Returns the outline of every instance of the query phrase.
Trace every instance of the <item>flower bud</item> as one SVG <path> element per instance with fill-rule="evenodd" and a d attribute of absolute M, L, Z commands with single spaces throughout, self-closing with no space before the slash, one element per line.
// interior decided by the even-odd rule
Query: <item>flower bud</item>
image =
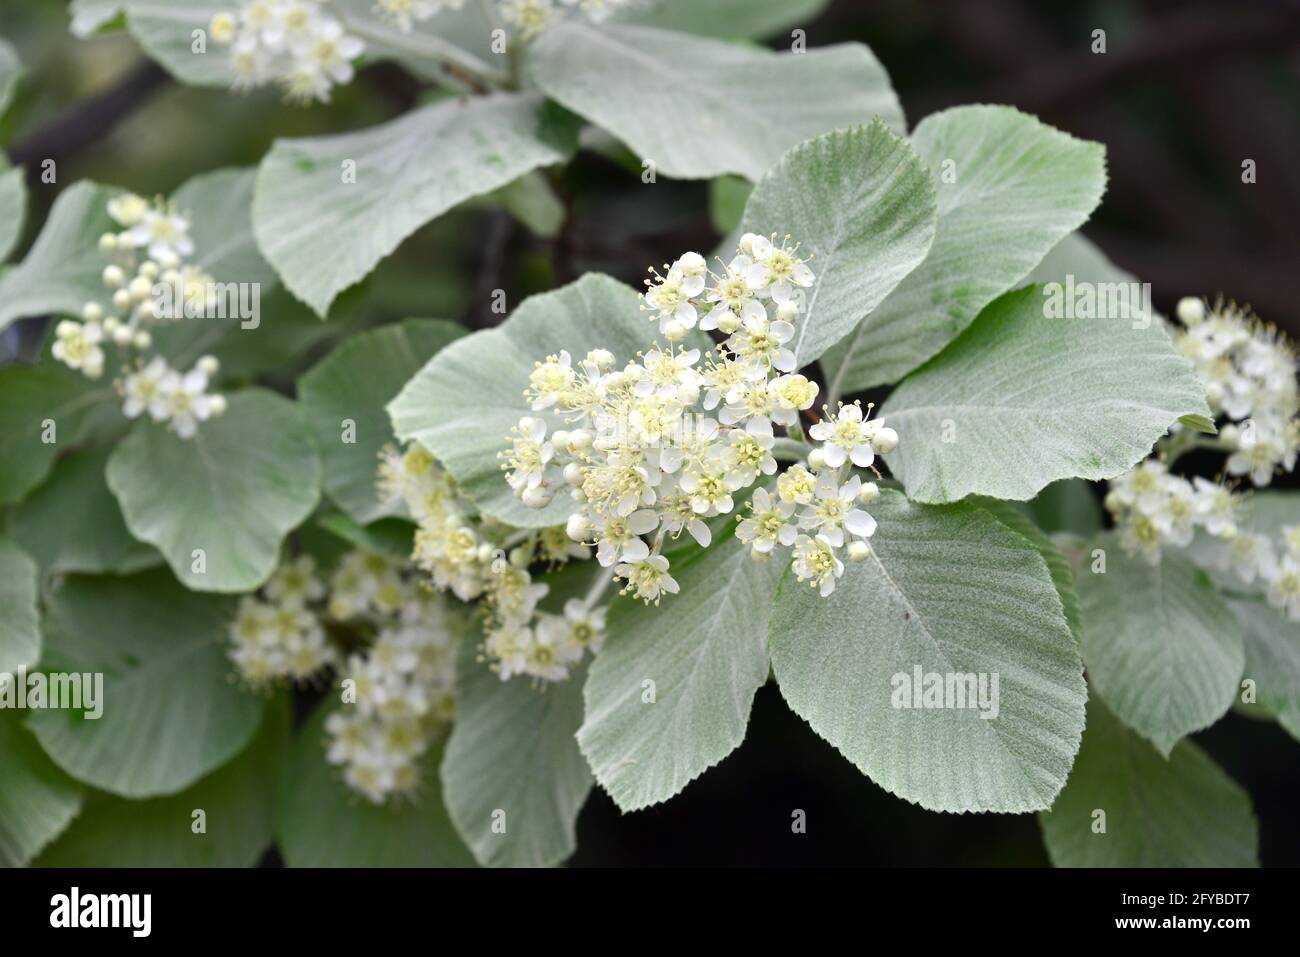
<path fill-rule="evenodd" d="M 551 442 L 554 448 L 558 450 L 567 450 L 569 439 L 569 431 L 560 429 L 555 431 L 551 435 Z"/>
<path fill-rule="evenodd" d="M 140 330 L 133 335 L 132 344 L 137 350 L 144 350 L 149 348 L 152 342 L 150 334 L 146 331 Z"/>
<path fill-rule="evenodd" d="M 779 305 L 776 311 L 776 319 L 792 323 L 796 321 L 799 315 L 799 308 L 793 300 L 789 300 Z"/>
<path fill-rule="evenodd" d="M 582 513 L 575 513 L 569 517 L 566 523 L 566 534 L 572 540 L 578 542 L 584 542 L 590 539 L 592 531 L 591 525 Z"/>
<path fill-rule="evenodd" d="M 1176 313 L 1179 320 L 1189 327 L 1200 323 L 1205 317 L 1205 310 L 1203 301 L 1194 297 L 1184 297 L 1177 302 Z"/>
<path fill-rule="evenodd" d="M 718 321 L 718 329 L 723 333 L 729 335 L 733 334 L 740 326 L 740 319 L 730 309 L 721 309 Z"/>
<path fill-rule="evenodd" d="M 849 543 L 846 550 L 849 561 L 854 562 L 860 562 L 866 559 L 871 553 L 869 545 L 865 542 L 860 540 L 854 540 Z"/>
<path fill-rule="evenodd" d="M 105 254 L 110 254 L 117 250 L 118 244 L 118 237 L 112 233 L 105 233 L 98 239 L 98 247 L 101 252 Z"/>
<path fill-rule="evenodd" d="M 65 319 L 59 322 L 56 327 L 56 336 L 60 338 L 68 337 L 74 334 L 80 329 L 80 325 L 74 321 Z"/>
<path fill-rule="evenodd" d="M 107 287 L 116 289 L 122 285 L 125 280 L 125 275 L 123 270 L 118 265 L 109 265 L 103 270 L 102 275 L 103 282 Z"/>
<path fill-rule="evenodd" d="M 899 439 L 897 432 L 893 429 L 888 427 L 883 427 L 878 430 L 871 443 L 874 450 L 881 454 L 888 454 L 896 449 L 898 445 Z"/>
<path fill-rule="evenodd" d="M 212 416 L 220 416 L 226 412 L 228 405 L 226 396 L 218 394 L 209 397 L 209 411 Z"/>
<path fill-rule="evenodd" d="M 606 370 L 612 367 L 615 361 L 615 357 L 610 351 L 603 349 L 594 349 L 589 352 L 586 358 L 601 370 Z"/>
<path fill-rule="evenodd" d="M 159 275 L 160 269 L 158 264 L 152 260 L 146 260 L 140 266 L 137 274 L 151 280 L 154 279 Z"/>
<path fill-rule="evenodd" d="M 814 472 L 818 472 L 825 468 L 825 456 L 822 449 L 816 448 L 809 453 L 808 462 L 810 470 Z"/>
<path fill-rule="evenodd" d="M 134 336 L 134 331 L 129 325 L 119 325 L 115 330 L 113 336 L 114 341 L 117 345 L 125 347 L 130 344 Z"/>
<path fill-rule="evenodd" d="M 196 361 L 196 368 L 205 375 L 209 377 L 215 376 L 221 366 L 216 357 L 211 355 L 204 355 Z"/>
<path fill-rule="evenodd" d="M 478 562 L 486 564 L 493 560 L 495 553 L 493 546 L 487 543 L 481 543 L 475 551 L 475 556 Z"/>
<path fill-rule="evenodd" d="M 174 270 L 180 265 L 180 257 L 174 252 L 170 250 L 163 250 L 155 259 L 160 267 L 164 270 Z"/>
<path fill-rule="evenodd" d="M 577 486 L 582 482 L 583 474 L 582 466 L 576 462 L 570 462 L 564 467 L 563 476 L 567 484 L 573 486 Z"/>
<path fill-rule="evenodd" d="M 106 335 L 112 336 L 119 325 L 119 319 L 115 316 L 109 316 L 102 321 L 102 328 Z"/>
<path fill-rule="evenodd" d="M 127 290 L 133 299 L 142 301 L 150 296 L 152 288 L 152 283 L 146 276 L 138 275 L 129 281 Z"/>
<path fill-rule="evenodd" d="M 223 46 L 233 43 L 237 34 L 237 26 L 234 16 L 227 12 L 219 12 L 213 16 L 210 22 L 210 34 L 215 42 Z"/>
<path fill-rule="evenodd" d="M 539 509 L 543 508 L 548 504 L 550 500 L 545 487 L 541 485 L 526 488 L 521 497 L 523 503 L 527 508 Z"/>
<path fill-rule="evenodd" d="M 680 341 L 686 337 L 687 330 L 684 324 L 679 321 L 674 319 L 669 321 L 665 326 L 663 332 L 666 339 L 670 342 L 675 342 Z"/>
<path fill-rule="evenodd" d="M 119 289 L 113 294 L 112 301 L 114 308 L 125 312 L 129 310 L 133 304 L 133 300 L 129 292 L 124 289 Z"/>
<path fill-rule="evenodd" d="M 573 454 L 591 447 L 594 436 L 589 430 L 581 429 L 577 429 L 568 433 L 568 450 Z"/>
<path fill-rule="evenodd" d="M 82 318 L 88 322 L 97 322 L 101 320 L 103 316 L 103 310 L 100 304 L 93 302 L 88 302 L 83 306 L 82 313 Z"/>
<path fill-rule="evenodd" d="M 872 482 L 866 482 L 861 485 L 857 494 L 857 501 L 863 505 L 869 505 L 875 503 L 880 497 L 880 490 L 876 483 Z"/>

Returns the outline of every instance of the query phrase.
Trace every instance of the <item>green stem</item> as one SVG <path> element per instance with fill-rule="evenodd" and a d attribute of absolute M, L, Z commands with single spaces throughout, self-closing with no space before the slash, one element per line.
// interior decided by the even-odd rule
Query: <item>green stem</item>
<path fill-rule="evenodd" d="M 448 85 L 459 88 L 460 92 L 476 92 L 473 86 L 462 79 L 467 76 L 485 89 L 504 88 L 513 85 L 513 80 L 509 74 L 494 69 L 476 57 L 435 35 L 422 32 L 405 33 L 376 23 L 372 17 L 360 17 L 337 11 L 348 32 L 377 47 L 429 61 L 441 67 L 441 77 Z"/>
<path fill-rule="evenodd" d="M 810 450 L 809 445 L 791 438 L 777 438 L 772 449 L 773 456 L 779 461 L 795 462 L 803 460 Z"/>
<path fill-rule="evenodd" d="M 585 606 L 589 609 L 593 608 L 607 590 L 614 580 L 613 567 L 606 568 L 599 567 L 587 594 L 584 599 Z"/>

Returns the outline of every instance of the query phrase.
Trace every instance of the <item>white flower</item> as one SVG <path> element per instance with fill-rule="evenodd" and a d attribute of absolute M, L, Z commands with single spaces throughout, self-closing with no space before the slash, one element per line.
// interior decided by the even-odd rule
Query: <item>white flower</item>
<path fill-rule="evenodd" d="M 187 218 L 171 210 L 159 208 L 151 208 L 145 211 L 137 223 L 128 229 L 124 235 L 128 243 L 136 248 L 147 247 L 148 254 L 153 260 L 171 256 L 186 257 L 194 253 L 194 245 L 189 236 L 190 223 Z"/>
<path fill-rule="evenodd" d="M 125 378 L 123 385 L 124 400 L 123 413 L 129 418 L 135 418 L 147 410 L 154 421 L 161 421 L 167 418 L 167 405 L 160 391 L 161 382 L 170 370 L 166 362 L 162 357 L 156 356 L 147 365 Z"/>
<path fill-rule="evenodd" d="M 1267 598 L 1270 604 L 1280 609 L 1292 620 L 1300 620 L 1300 561 L 1288 553 L 1272 570 L 1268 578 L 1269 583 Z"/>
<path fill-rule="evenodd" d="M 861 406 L 855 403 L 848 405 L 841 404 L 836 417 L 819 422 L 809 429 L 809 434 L 813 439 L 825 443 L 822 449 L 826 464 L 832 468 L 839 468 L 847 460 L 860 467 L 869 467 L 874 463 L 875 454 L 872 443 L 880 421 L 865 421 Z"/>
<path fill-rule="evenodd" d="M 615 576 L 629 582 L 622 592 L 631 594 L 647 603 L 658 604 L 664 594 L 676 594 L 679 590 L 679 584 L 669 573 L 669 561 L 661 555 L 652 555 L 639 561 L 620 564 L 615 568 Z"/>
<path fill-rule="evenodd" d="M 642 509 L 633 512 L 625 518 L 614 516 L 606 521 L 597 538 L 597 558 L 600 565 L 607 567 L 619 561 L 635 562 L 643 559 L 649 555 L 649 547 L 639 536 L 650 533 L 658 527 L 659 520 L 655 510 Z"/>
<path fill-rule="evenodd" d="M 531 398 L 531 407 L 535 412 L 553 406 L 567 391 L 575 381 L 575 375 L 570 354 L 563 350 L 557 355 L 548 356 L 545 362 L 536 363 L 529 379 L 529 391 L 525 394 Z"/>
<path fill-rule="evenodd" d="M 507 482 L 518 493 L 540 486 L 543 480 L 545 468 L 555 453 L 550 442 L 546 441 L 547 426 L 545 420 L 538 417 L 524 417 L 512 431 L 512 449 L 506 457 Z"/>
<path fill-rule="evenodd" d="M 53 356 L 70 368 L 79 370 L 90 379 L 99 378 L 103 373 L 104 354 L 100 344 L 103 339 L 103 328 L 97 323 L 82 323 L 72 320 L 62 320 L 56 327 L 56 339 L 51 349 Z"/>
<path fill-rule="evenodd" d="M 212 415 L 211 397 L 204 394 L 208 384 L 208 376 L 198 368 L 183 375 L 174 370 L 169 370 L 162 378 L 158 385 L 158 395 L 163 403 L 170 426 L 181 439 L 189 439 L 196 434 L 198 423 L 205 421 Z"/>
<path fill-rule="evenodd" d="M 803 528 L 817 531 L 818 536 L 837 548 L 844 545 L 844 531 L 861 538 L 870 537 L 875 531 L 877 522 L 866 512 L 854 507 L 861 484 L 860 478 L 856 475 L 843 485 L 838 486 L 831 474 L 822 474 L 818 478 L 813 499 L 801 515 L 799 525 Z"/>
<path fill-rule="evenodd" d="M 765 488 L 757 488 L 754 493 L 750 508 L 750 515 L 739 523 L 736 535 L 758 553 L 769 553 L 778 544 L 785 546 L 793 545 L 797 537 L 796 527 L 789 521 L 795 510 L 795 505 L 791 502 L 773 499 Z"/>
<path fill-rule="evenodd" d="M 833 543 L 823 535 L 818 534 L 815 538 L 805 535 L 800 535 L 796 538 L 793 567 L 799 581 L 809 581 L 811 585 L 818 588 L 821 596 L 826 597 L 833 593 L 838 578 L 842 577 L 845 565 L 836 556 Z"/>

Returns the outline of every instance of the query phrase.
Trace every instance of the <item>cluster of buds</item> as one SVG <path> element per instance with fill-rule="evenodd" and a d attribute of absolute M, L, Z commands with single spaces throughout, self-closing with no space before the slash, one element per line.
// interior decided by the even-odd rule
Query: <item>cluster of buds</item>
<path fill-rule="evenodd" d="M 1175 337 L 1179 350 L 1192 361 L 1206 384 L 1208 402 L 1214 411 L 1230 420 L 1220 431 L 1220 439 L 1230 452 L 1226 467 L 1229 475 L 1247 476 L 1256 487 L 1268 486 L 1277 470 L 1293 471 L 1300 448 L 1300 398 L 1296 378 L 1297 358 L 1289 343 L 1276 329 L 1259 321 L 1249 310 L 1221 301 L 1209 307 L 1204 300 L 1188 297 L 1179 302 L 1176 313 L 1185 328 Z"/>
<path fill-rule="evenodd" d="M 128 192 L 108 201 L 107 213 L 122 229 L 101 235 L 98 248 L 108 260 L 101 277 L 111 294 L 108 304 L 87 302 L 79 319 L 65 318 L 56 324 L 52 354 L 57 360 L 95 380 L 104 373 L 106 347 L 142 353 L 153 347 L 150 325 L 187 315 L 206 314 L 215 287 L 211 276 L 185 260 L 194 254 L 189 219 L 163 198 L 151 202 Z M 204 356 L 188 372 L 171 368 L 160 355 L 147 360 L 138 354 L 115 384 L 126 416 L 132 419 L 146 412 L 156 422 L 166 422 L 181 438 L 192 438 L 200 422 L 225 411 L 226 398 L 206 391 L 219 366 L 215 357 Z"/>
<path fill-rule="evenodd" d="M 1277 538 L 1263 531 L 1241 531 L 1235 535 L 1215 543 L 1210 553 L 1210 564 L 1221 571 L 1230 572 L 1246 584 L 1263 583 L 1269 603 L 1283 612 L 1291 621 L 1300 621 L 1300 525 L 1282 528 Z"/>
<path fill-rule="evenodd" d="M 686 253 L 647 282 L 643 308 L 653 312 L 661 333 L 674 345 L 654 348 L 619 367 L 609 351 L 593 350 L 578 363 L 565 351 L 535 364 L 525 395 L 535 413 L 557 412 L 567 427 L 550 433 L 543 415 L 524 416 L 508 438 L 509 448 L 501 454 L 507 482 L 526 506 L 542 508 L 566 485 L 580 506 L 565 526 L 572 540 L 595 546 L 599 564 L 611 568 L 626 592 L 650 604 L 679 590 L 664 549 L 684 533 L 706 548 L 712 539 L 709 519 L 734 512 L 735 494 L 776 473 L 776 426 L 802 440 L 799 415 L 813 406 L 819 387 L 796 371 L 792 342 L 804 291 L 816 281 L 811 269 L 786 240 L 745 234 L 733 259 L 713 272 L 699 253 Z M 791 489 L 792 475 L 805 475 L 808 488 L 789 503 L 811 507 L 802 527 L 813 533 L 797 540 L 779 528 L 770 537 L 752 521 L 741 528 L 756 543 L 755 556 L 766 556 L 775 543 L 796 545 L 796 563 L 829 594 L 842 568 L 825 573 L 825 560 L 845 544 L 844 532 L 866 538 L 875 526 L 862 510 L 840 507 L 844 495 L 855 502 L 861 487 L 843 473 L 853 466 L 870 467 L 876 453 L 892 451 L 899 439 L 892 430 L 866 420 L 860 405 L 839 406 L 833 419 L 813 426 L 812 437 L 825 443 L 809 453 L 810 472 L 802 464 L 782 478 Z M 716 330 L 725 340 L 706 354 L 681 342 L 692 329 Z M 765 491 L 752 503 L 764 512 Z"/>
<path fill-rule="evenodd" d="M 232 645 L 228 654 L 243 680 L 256 689 L 267 689 L 275 685 L 313 683 L 331 666 L 342 675 L 344 706 L 327 720 L 329 762 L 342 766 L 346 783 L 375 803 L 382 803 L 392 794 L 412 792 L 420 780 L 419 763 L 441 726 L 454 717 L 456 649 L 465 624 L 442 598 L 421 585 L 409 564 L 379 552 L 359 550 L 345 554 L 326 582 L 317 573 L 314 560 L 306 555 L 280 565 L 259 594 L 244 596 L 230 631 Z M 328 638 L 330 628 L 345 628 L 349 635 L 369 641 L 364 650 L 344 657 Z"/>
<path fill-rule="evenodd" d="M 348 34 L 339 20 L 326 12 L 325 5 L 317 0 L 248 0 L 237 13 L 221 12 L 212 17 L 210 32 L 214 41 L 229 48 L 236 89 L 249 89 L 272 83 L 280 84 L 290 100 L 307 104 L 315 100 L 329 102 L 332 86 L 349 83 L 354 75 L 353 61 L 364 51 L 362 40 Z"/>
<path fill-rule="evenodd" d="M 483 652 L 502 681 L 521 673 L 543 681 L 563 681 L 586 653 L 599 651 L 604 639 L 604 609 L 590 600 L 570 599 L 561 615 L 540 611 L 537 604 L 549 593 L 547 584 L 535 581 L 530 569 L 538 565 L 550 568 L 592 556 L 590 549 L 569 539 L 563 527 L 518 531 L 481 516 L 458 494 L 455 484 L 423 448 L 413 443 L 402 451 L 386 450 L 381 460 L 379 490 L 382 501 L 399 501 L 417 524 L 413 561 L 430 575 L 435 586 L 466 602 L 482 599 L 485 610 Z"/>

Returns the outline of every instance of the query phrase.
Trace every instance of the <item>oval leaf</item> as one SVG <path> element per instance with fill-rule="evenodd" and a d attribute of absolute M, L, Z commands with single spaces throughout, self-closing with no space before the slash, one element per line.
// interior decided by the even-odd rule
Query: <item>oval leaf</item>
<path fill-rule="evenodd" d="M 1074 476 L 1095 480 L 1117 476 L 1148 455 L 1153 445 L 1181 415 L 1207 411 L 1203 387 L 1188 361 L 1176 352 L 1159 320 L 1080 318 L 1054 318 L 1045 313 L 1043 292 L 1033 286 L 1003 296 L 987 307 L 973 325 L 939 355 L 906 379 L 884 403 L 881 414 L 903 439 L 887 462 L 913 500 L 932 503 L 953 502 L 973 493 L 1004 499 L 1028 500 L 1053 481 Z"/>
<path fill-rule="evenodd" d="M 205 596 L 183 589 L 166 569 L 157 569 L 124 578 L 69 576 L 48 601 L 46 647 L 41 669 L 72 674 L 103 674 L 99 718 L 83 717 L 83 711 L 33 711 L 28 723 L 51 758 L 73 777 L 115 794 L 136 798 L 178 793 L 240 752 L 256 732 L 265 702 L 234 684 L 226 651 L 233 599 Z"/>
<path fill-rule="evenodd" d="M 783 567 L 780 561 L 755 562 L 728 522 L 718 533 L 723 538 L 707 549 L 692 549 L 672 564 L 682 592 L 656 608 L 627 598 L 615 600 L 609 612 L 607 643 L 592 664 L 585 692 L 586 716 L 577 738 L 601 785 L 624 811 L 636 810 L 668 800 L 738 747 L 744 738 L 755 693 L 768 678 L 767 615 Z"/>
<path fill-rule="evenodd" d="M 1086 221 L 1101 199 L 1106 184 L 1105 153 L 1102 145 L 1076 139 L 1010 107 L 977 105 L 958 107 L 927 116 L 911 135 L 911 147 L 929 165 L 938 202 L 938 228 L 926 262 L 910 274 L 826 360 L 830 394 L 838 395 L 896 381 L 939 351 L 969 325 L 987 304 L 1022 280 L 1059 240 Z"/>
<path fill-rule="evenodd" d="M 869 126 L 827 133 L 793 148 L 756 186 L 746 205 L 743 230 L 764 235 L 789 235 L 800 244 L 800 255 L 809 259 L 817 278 L 790 346 L 800 367 L 807 365 L 844 337 L 924 260 L 935 236 L 935 196 L 928 172 L 904 139 L 894 135 L 880 119 Z"/>
<path fill-rule="evenodd" d="M 296 404 L 264 390 L 249 390 L 231 395 L 226 413 L 203 423 L 194 437 L 185 441 L 153 422 L 141 421 L 119 445 L 108 462 L 107 482 L 121 505 L 128 529 L 138 538 L 157 547 L 185 586 L 199 591 L 240 592 L 258 588 L 275 569 L 283 537 L 310 513 L 318 501 L 322 466 Z"/>
<path fill-rule="evenodd" d="M 443 101 L 363 131 L 336 136 L 277 140 L 259 167 L 253 209 L 254 229 L 261 249 L 291 291 L 323 317 L 338 294 L 363 278 L 417 229 L 467 199 L 502 187 L 530 170 L 564 160 L 572 148 L 555 124 L 547 123 L 540 98 L 533 95 L 497 94 L 488 96 Z"/>
<path fill-rule="evenodd" d="M 1105 551 L 1105 573 L 1094 573 L 1096 550 L 1087 558 L 1075 581 L 1082 609 L 1084 655 L 1092 688 L 1123 722 L 1154 743 L 1166 757 L 1178 740 L 1217 721 L 1231 706 L 1245 663 L 1241 626 L 1205 574 L 1175 550 L 1167 548 L 1157 564 L 1127 554 L 1115 535 L 1105 535 L 1094 543 Z"/>
<path fill-rule="evenodd" d="M 884 789 L 931 810 L 1019 812 L 1048 808 L 1066 780 L 1083 729 L 1086 694 L 1080 658 L 1046 564 L 1031 544 L 984 511 L 968 504 L 939 508 L 909 503 L 901 494 L 887 489 L 872 510 L 879 523 L 868 559 L 850 566 L 827 600 L 788 574 L 778 592 L 769 625 L 773 667 L 782 692 L 794 711 Z M 984 676 L 983 700 L 978 697 L 980 676 Z"/>
<path fill-rule="evenodd" d="M 779 53 L 647 27 L 608 23 L 594 25 L 574 19 L 546 30 L 529 50 L 530 73 L 542 92 L 622 140 L 658 173 L 677 178 L 707 178 L 733 172 L 757 181 L 791 146 L 826 131 L 866 123 L 878 115 L 894 130 L 904 129 L 903 113 L 883 68 L 865 45 L 845 44 L 798 53 Z"/>
<path fill-rule="evenodd" d="M 1252 867 L 1257 865 L 1258 829 L 1247 793 L 1191 742 L 1179 743 L 1166 758 L 1128 729 L 1095 698 L 1088 705 L 1088 722 L 1080 751 L 1066 787 L 1051 810 L 1039 818 L 1052 862 L 1059 867 L 1143 868 L 1148 867 Z"/>

